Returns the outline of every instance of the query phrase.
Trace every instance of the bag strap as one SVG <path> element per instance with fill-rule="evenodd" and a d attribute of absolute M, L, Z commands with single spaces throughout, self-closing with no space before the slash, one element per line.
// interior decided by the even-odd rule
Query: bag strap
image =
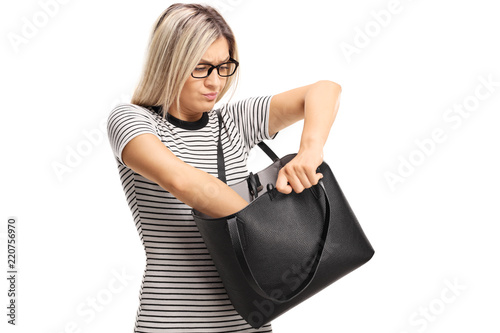
<path fill-rule="evenodd" d="M 230 237 L 238 261 L 245 277 L 248 283 L 256 293 L 266 299 L 272 300 L 275 304 L 280 304 L 288 302 L 300 295 L 310 284 L 316 274 L 320 262 L 324 252 L 325 243 L 328 235 L 330 223 L 330 201 L 328 197 L 327 192 L 321 179 L 318 184 L 325 196 L 325 219 L 321 239 L 320 248 L 316 254 L 312 268 L 308 276 L 301 285 L 304 286 L 295 291 L 285 299 L 278 299 L 269 295 L 260 287 L 253 274 L 246 258 L 243 248 L 241 237 L 238 229 L 236 216 L 233 217 L 227 220 Z"/>
<path fill-rule="evenodd" d="M 219 179 L 225 183 L 227 183 L 226 178 L 225 167 L 225 163 L 223 151 L 221 138 L 222 126 L 223 120 L 222 122 L 222 117 L 220 113 L 220 110 L 217 110 L 218 121 L 219 125 L 219 132 L 218 139 L 217 154 L 218 176 Z"/>
<path fill-rule="evenodd" d="M 219 109 L 216 110 L 218 118 L 219 127 L 219 131 L 217 151 L 218 178 L 225 183 L 227 183 L 226 179 L 225 166 L 224 154 L 223 153 L 221 137 L 222 133 L 223 119 Z M 275 162 L 280 159 L 272 150 L 270 147 L 263 142 L 259 142 L 258 145 L 274 163 Z"/>
<path fill-rule="evenodd" d="M 259 142 L 258 145 L 268 156 L 273 162 L 275 162 L 280 159 L 279 158 L 271 149 L 268 145 L 263 142 Z"/>

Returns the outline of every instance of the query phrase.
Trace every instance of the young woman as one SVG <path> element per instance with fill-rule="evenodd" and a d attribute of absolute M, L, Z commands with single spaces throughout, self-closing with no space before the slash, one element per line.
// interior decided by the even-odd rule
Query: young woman
<path fill-rule="evenodd" d="M 111 111 L 108 121 L 108 135 L 116 159 L 123 188 L 146 253 L 147 261 L 140 293 L 140 304 L 137 314 L 135 332 L 272 332 L 271 323 L 255 330 L 234 310 L 191 214 L 191 207 L 214 217 L 226 216 L 242 209 L 248 203 L 223 182 L 217 179 L 217 145 L 219 134 L 218 117 L 213 107 L 235 83 L 239 66 L 237 46 L 232 31 L 220 14 L 211 7 L 194 4 L 173 4 L 159 17 L 152 32 L 147 58 L 141 80 L 130 103 L 120 104 Z M 297 156 L 280 170 L 276 188 L 283 193 L 299 192 L 316 184 L 322 176 L 315 171 L 322 162 L 323 148 L 337 112 L 341 87 L 332 81 L 320 81 L 272 96 L 255 97 L 224 105 L 220 109 L 223 121 L 222 142 L 226 166 L 227 183 L 231 185 L 244 179 L 247 175 L 246 162 L 250 149 L 262 140 L 273 139 L 279 131 L 304 118 L 304 126 Z"/>

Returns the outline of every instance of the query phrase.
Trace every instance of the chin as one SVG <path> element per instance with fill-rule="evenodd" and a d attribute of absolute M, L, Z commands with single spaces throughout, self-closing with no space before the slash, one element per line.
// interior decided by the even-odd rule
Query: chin
<path fill-rule="evenodd" d="M 203 107 L 202 108 L 204 111 L 205 112 L 211 111 L 214 107 L 216 103 L 215 104 L 215 100 L 214 102 L 207 102 L 203 103 Z"/>

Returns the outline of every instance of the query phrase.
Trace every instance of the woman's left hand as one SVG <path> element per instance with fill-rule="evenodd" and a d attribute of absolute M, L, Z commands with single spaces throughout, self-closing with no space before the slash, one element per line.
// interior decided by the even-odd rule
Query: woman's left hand
<path fill-rule="evenodd" d="M 323 149 L 315 146 L 314 148 L 300 149 L 297 155 L 280 170 L 276 184 L 276 189 L 280 192 L 287 194 L 291 193 L 293 191 L 300 193 L 305 189 L 317 184 L 319 180 L 324 176 L 320 173 L 316 173 L 317 169 L 323 161 Z"/>

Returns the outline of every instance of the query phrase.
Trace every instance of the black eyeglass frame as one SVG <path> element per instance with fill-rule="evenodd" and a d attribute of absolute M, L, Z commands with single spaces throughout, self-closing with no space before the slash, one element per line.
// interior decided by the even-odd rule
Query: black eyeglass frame
<path fill-rule="evenodd" d="M 200 77 L 193 76 L 194 70 L 191 72 L 191 76 L 194 78 L 199 79 L 205 78 L 211 75 L 212 71 L 215 69 L 217 69 L 217 74 L 221 77 L 229 77 L 235 74 L 237 69 L 239 65 L 239 62 L 236 60 L 232 58 L 229 58 L 229 60 L 216 66 L 209 64 L 204 64 L 202 65 L 207 65 L 211 67 L 209 68 L 206 76 Z M 221 75 L 219 71 L 220 66 L 222 66 L 228 64 L 228 63 L 232 63 L 235 64 L 234 72 L 229 75 Z M 200 63 L 198 66 L 201 65 Z"/>

